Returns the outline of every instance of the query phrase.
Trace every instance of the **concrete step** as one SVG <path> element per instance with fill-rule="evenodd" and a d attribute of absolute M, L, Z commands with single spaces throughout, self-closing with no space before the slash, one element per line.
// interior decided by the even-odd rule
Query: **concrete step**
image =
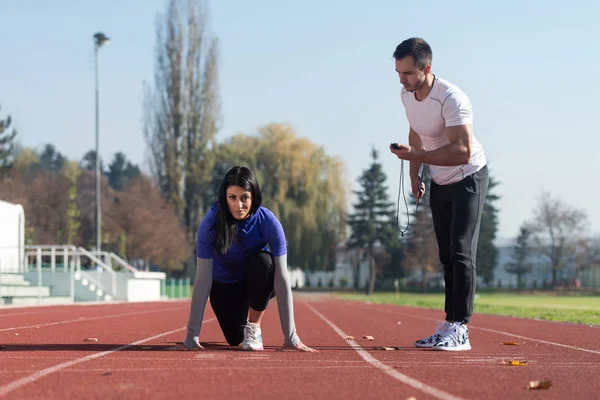
<path fill-rule="evenodd" d="M 23 274 L 15 273 L 1 273 L 0 276 L 0 285 L 18 285 L 29 286 L 31 282 L 25 281 L 24 276 Z"/>
<path fill-rule="evenodd" d="M 49 296 L 40 298 L 31 296 L 32 297 L 6 297 L 0 300 L 0 305 L 14 305 L 25 306 L 48 305 L 53 305 L 72 304 L 73 302 L 70 296 Z"/>
<path fill-rule="evenodd" d="M 11 285 L 5 285 L 3 284 L 0 288 L 0 297 L 17 297 L 42 296 L 50 296 L 50 290 L 48 286 L 33 286 Z"/>

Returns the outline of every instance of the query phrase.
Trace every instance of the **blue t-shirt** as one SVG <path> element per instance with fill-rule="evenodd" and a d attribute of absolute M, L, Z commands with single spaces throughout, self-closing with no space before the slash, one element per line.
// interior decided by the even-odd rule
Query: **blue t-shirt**
<path fill-rule="evenodd" d="M 196 254 L 198 258 L 213 258 L 213 279 L 220 282 L 227 283 L 239 282 L 245 279 L 249 257 L 263 250 L 269 250 L 274 257 L 285 255 L 287 252 L 285 235 L 281 224 L 274 214 L 268 209 L 262 206 L 251 216 L 245 220 L 238 222 L 238 234 L 237 241 L 233 243 L 226 254 L 219 254 L 214 245 L 215 232 L 212 228 L 215 222 L 219 205 L 215 202 L 202 221 L 197 232 L 197 241 Z"/>

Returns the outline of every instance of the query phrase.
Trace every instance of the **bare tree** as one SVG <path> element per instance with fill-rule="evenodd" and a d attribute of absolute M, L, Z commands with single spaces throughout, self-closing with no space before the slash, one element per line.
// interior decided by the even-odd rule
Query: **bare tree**
<path fill-rule="evenodd" d="M 188 241 L 193 244 L 198 223 L 203 211 L 202 192 L 208 187 L 213 160 L 210 151 L 214 144 L 220 112 L 218 89 L 218 42 L 208 31 L 208 17 L 207 8 L 202 0 L 170 0 L 165 13 L 159 16 L 156 27 L 156 57 L 154 87 L 145 86 L 144 103 L 144 134 L 148 146 L 151 170 L 157 180 L 162 196 L 173 205 L 176 213 L 183 223 Z"/>
<path fill-rule="evenodd" d="M 546 256 L 552 271 L 552 286 L 554 287 L 557 282 L 558 273 L 563 270 L 569 259 L 574 253 L 577 243 L 584 235 L 585 228 L 587 224 L 587 216 L 583 211 L 576 209 L 565 203 L 561 200 L 552 196 L 548 193 L 542 193 L 538 200 L 537 208 L 534 211 L 534 217 L 530 226 L 534 234 L 534 243 L 541 255 Z"/>
<path fill-rule="evenodd" d="M 600 236 L 595 236 L 581 239 L 577 244 L 576 255 L 576 265 L 578 270 L 586 270 L 594 266 L 600 266 Z"/>

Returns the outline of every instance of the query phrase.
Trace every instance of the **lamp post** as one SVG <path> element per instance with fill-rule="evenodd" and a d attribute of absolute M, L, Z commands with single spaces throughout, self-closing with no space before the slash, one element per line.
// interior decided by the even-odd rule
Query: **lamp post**
<path fill-rule="evenodd" d="M 97 33 L 94 35 L 95 51 L 95 143 L 96 161 L 95 170 L 96 192 L 96 251 L 101 252 L 101 206 L 100 202 L 101 180 L 99 146 L 99 92 L 98 77 L 99 55 L 99 50 L 103 45 L 109 41 L 108 37 L 102 33 Z"/>

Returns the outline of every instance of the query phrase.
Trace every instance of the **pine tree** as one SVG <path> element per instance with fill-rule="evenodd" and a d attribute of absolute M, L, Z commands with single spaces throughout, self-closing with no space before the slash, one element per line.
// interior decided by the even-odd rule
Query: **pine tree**
<path fill-rule="evenodd" d="M 505 268 L 508 273 L 515 274 L 517 278 L 517 283 L 519 290 L 525 287 L 525 275 L 531 272 L 533 267 L 533 263 L 527 262 L 531 252 L 531 243 L 532 233 L 531 229 L 525 226 L 520 226 L 520 232 L 516 240 L 516 244 L 513 249 L 512 256 L 511 255 L 512 261 L 506 264 L 505 263 Z"/>
<path fill-rule="evenodd" d="M 397 234 L 392 216 L 394 216 L 394 204 L 388 200 L 387 189 L 385 183 L 387 178 L 378 159 L 378 152 L 373 148 L 372 153 L 372 163 L 369 168 L 365 170 L 358 180 L 361 189 L 353 192 L 358 198 L 358 202 L 354 204 L 354 212 L 348 216 L 348 223 L 352 231 L 348 243 L 348 248 L 363 249 L 369 261 L 370 271 L 370 276 L 367 294 L 373 294 L 376 276 L 375 248 L 384 248 Z"/>
<path fill-rule="evenodd" d="M 486 284 L 492 284 L 494 280 L 494 271 L 497 265 L 498 251 L 494 242 L 496 238 L 498 229 L 498 210 L 494 204 L 501 198 L 492 191 L 499 183 L 490 175 L 487 194 L 483 210 L 478 243 L 477 250 L 476 266 L 478 276 L 481 276 Z"/>
<path fill-rule="evenodd" d="M 123 190 L 131 181 L 133 179 L 140 176 L 140 169 L 127 160 L 125 155 L 121 152 L 117 152 L 114 156 L 113 161 L 109 165 L 106 173 L 110 186 L 116 190 Z"/>
<path fill-rule="evenodd" d="M 11 117 L 7 115 L 6 119 L 0 119 L 0 173 L 3 173 L 10 169 L 12 166 L 14 139 L 17 134 L 15 130 L 9 131 L 11 123 Z"/>
<path fill-rule="evenodd" d="M 439 251 L 435 233 L 430 205 L 430 197 L 431 179 L 428 168 L 424 168 L 421 175 L 425 188 L 425 193 L 419 201 L 418 209 L 416 206 L 416 200 L 413 195 L 411 203 L 415 207 L 410 220 L 409 233 L 406 243 L 406 256 L 403 262 L 405 271 L 418 271 L 421 276 L 422 291 L 427 292 L 429 274 L 441 271 L 441 264 L 439 260 Z"/>

